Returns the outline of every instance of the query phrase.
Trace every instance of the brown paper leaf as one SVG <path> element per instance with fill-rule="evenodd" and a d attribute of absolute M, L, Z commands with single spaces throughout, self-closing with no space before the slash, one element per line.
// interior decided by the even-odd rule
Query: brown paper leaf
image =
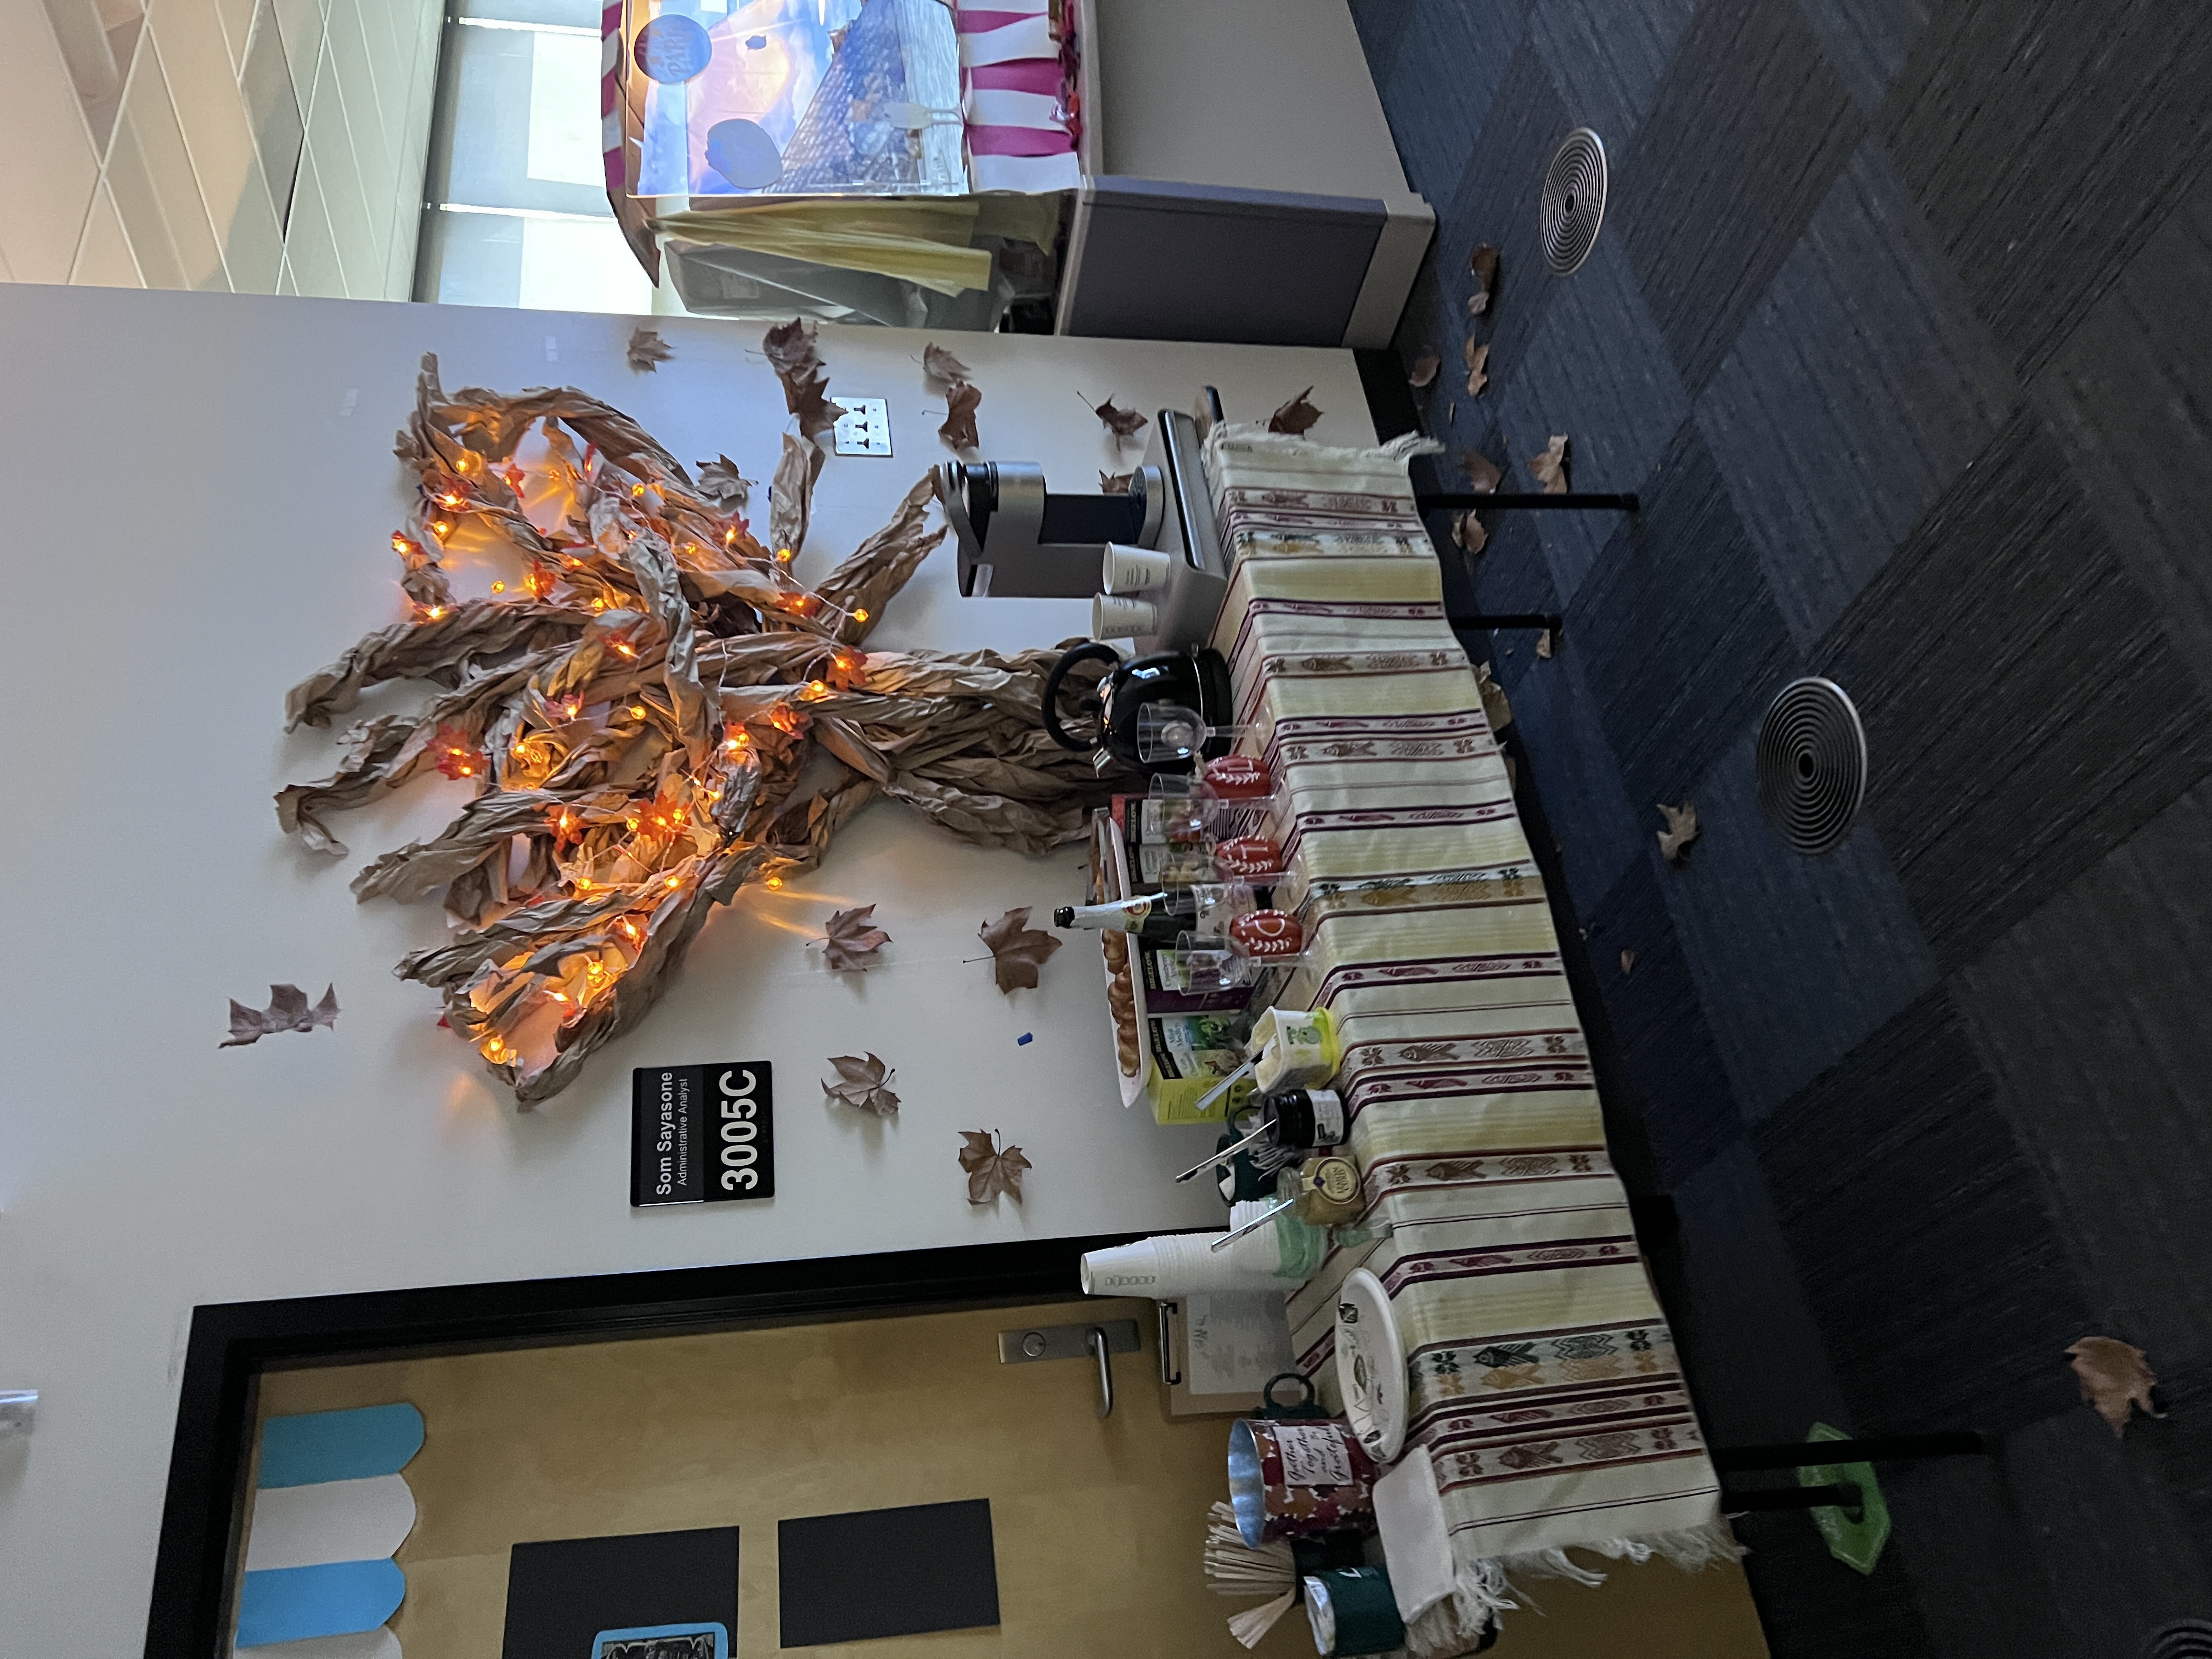
<path fill-rule="evenodd" d="M 741 508 L 748 503 L 750 488 L 756 481 L 746 479 L 737 466 L 726 455 L 720 455 L 715 460 L 698 462 L 695 470 L 701 495 L 725 509 Z"/>
<path fill-rule="evenodd" d="M 968 383 L 971 379 L 970 372 L 960 360 L 933 343 L 925 346 L 922 360 L 925 378 L 945 387 Z"/>
<path fill-rule="evenodd" d="M 1470 395 L 1480 395 L 1487 383 L 1486 365 L 1491 346 L 1486 343 L 1479 343 L 1471 338 L 1467 341 L 1464 354 L 1468 368 L 1467 390 Z"/>
<path fill-rule="evenodd" d="M 1469 316 L 1480 316 L 1487 312 L 1493 296 L 1499 263 L 1498 251 L 1493 245 L 1484 244 L 1474 246 L 1469 256 L 1469 268 L 1475 283 L 1474 291 L 1468 297 L 1467 307 Z"/>
<path fill-rule="evenodd" d="M 1147 417 L 1132 410 L 1118 406 L 1109 398 L 1091 407 L 1094 413 L 1118 441 L 1130 437 L 1149 423 Z"/>
<path fill-rule="evenodd" d="M 1134 472 L 1109 474 L 1102 470 L 1099 474 L 1102 492 L 1108 494 L 1127 494 L 1131 490 L 1134 478 Z"/>
<path fill-rule="evenodd" d="M 834 971 L 860 971 L 875 965 L 874 959 L 883 945 L 891 942 L 891 936 L 872 922 L 874 903 L 834 912 L 826 921 L 823 944 L 827 965 Z"/>
<path fill-rule="evenodd" d="M 1007 1146 L 1001 1150 L 997 1144 L 997 1132 L 962 1131 L 963 1146 L 958 1156 L 961 1168 L 968 1173 L 968 1195 L 970 1204 L 987 1204 L 1002 1191 L 1020 1202 L 1024 1172 L 1034 1167 L 1018 1146 Z"/>
<path fill-rule="evenodd" d="M 1657 809 L 1664 817 L 1668 827 L 1656 836 L 1663 858 L 1670 864 L 1680 864 L 1687 855 L 1690 846 L 1701 833 L 1697 810 L 1692 803 L 1686 801 L 1678 807 L 1658 802 Z"/>
<path fill-rule="evenodd" d="M 1414 360 L 1407 376 L 1409 385 L 1417 389 L 1426 388 L 1435 380 L 1441 367 L 1441 357 L 1435 350 L 1425 349 Z"/>
<path fill-rule="evenodd" d="M 770 507 L 768 544 L 770 550 L 780 555 L 787 549 L 794 556 L 803 549 L 810 526 L 811 493 L 827 456 L 814 441 L 784 433 L 781 452 L 770 486 Z"/>
<path fill-rule="evenodd" d="M 2077 1340 L 2067 1349 L 2084 1400 L 2093 1404 L 2117 1436 L 2122 1435 L 2131 1417 L 2131 1407 L 2139 1407 L 2148 1416 L 2164 1417 L 2154 1403 L 2151 1390 L 2158 1381 L 2142 1351 L 2117 1339 L 2091 1335 Z"/>
<path fill-rule="evenodd" d="M 1313 388 L 1310 386 L 1295 398 L 1285 402 L 1275 410 L 1270 417 L 1267 428 L 1270 432 L 1291 435 L 1303 435 L 1322 417 L 1322 412 L 1310 402 L 1310 393 Z"/>
<path fill-rule="evenodd" d="M 1625 977 L 1632 973 L 1636 958 L 1635 951 L 1629 949 L 1623 949 L 1620 954 L 1620 971 Z"/>
<path fill-rule="evenodd" d="M 641 326 L 632 330 L 626 349 L 626 358 L 629 367 L 635 371 L 657 372 L 658 363 L 670 360 L 675 355 L 672 349 L 654 330 Z"/>
<path fill-rule="evenodd" d="M 799 418 L 801 436 L 810 440 L 833 427 L 844 411 L 827 398 L 828 376 L 817 350 L 817 326 L 811 319 L 797 319 L 769 330 L 763 338 L 763 349 L 783 387 L 788 412 Z"/>
<path fill-rule="evenodd" d="M 1569 492 L 1570 441 L 1565 434 L 1552 434 L 1543 453 L 1529 458 L 1528 464 L 1532 475 L 1545 494 L 1565 494 Z"/>
<path fill-rule="evenodd" d="M 969 382 L 961 381 L 951 385 L 947 396 L 948 413 L 938 433 L 942 440 L 957 451 L 976 448 L 980 441 L 975 413 L 982 397 L 981 390 Z"/>
<path fill-rule="evenodd" d="M 1038 969 L 1063 943 L 1052 933 L 1028 927 L 1029 906 L 1006 911 L 998 921 L 980 926 L 979 936 L 992 953 L 997 985 L 1003 994 L 1018 988 L 1035 988 L 1038 984 Z"/>
<path fill-rule="evenodd" d="M 896 1115 L 901 1098 L 887 1086 L 894 1073 L 871 1052 L 864 1058 L 848 1055 L 830 1057 L 829 1062 L 839 1073 L 838 1083 L 821 1082 L 827 1097 L 880 1117 Z"/>
<path fill-rule="evenodd" d="M 1552 629 L 1547 629 L 1540 631 L 1534 647 L 1534 653 L 1539 659 L 1550 659 L 1553 653 L 1553 638 Z"/>
<path fill-rule="evenodd" d="M 1451 536 L 1455 543 L 1471 555 L 1480 553 L 1486 545 L 1487 533 L 1474 509 L 1453 515 Z"/>
<path fill-rule="evenodd" d="M 1470 449 L 1461 452 L 1458 463 L 1468 479 L 1473 492 L 1481 494 L 1493 493 L 1503 477 L 1502 469 L 1479 451 Z"/>
<path fill-rule="evenodd" d="M 233 1000 L 230 1004 L 230 1036 L 217 1046 L 225 1047 L 251 1045 L 264 1036 L 287 1031 L 309 1032 L 319 1026 L 333 1028 L 339 1009 L 333 986 L 327 987 L 321 1000 L 310 1008 L 305 993 L 293 984 L 271 985 L 270 1005 L 265 1010 L 256 1010 Z"/>

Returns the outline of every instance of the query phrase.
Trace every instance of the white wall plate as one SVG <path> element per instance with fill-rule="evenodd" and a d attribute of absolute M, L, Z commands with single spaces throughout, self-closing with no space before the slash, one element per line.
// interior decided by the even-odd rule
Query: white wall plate
<path fill-rule="evenodd" d="M 889 457 L 892 453 L 887 401 L 879 398 L 834 398 L 830 400 L 847 412 L 836 421 L 834 429 L 835 453 L 839 455 L 863 455 Z"/>

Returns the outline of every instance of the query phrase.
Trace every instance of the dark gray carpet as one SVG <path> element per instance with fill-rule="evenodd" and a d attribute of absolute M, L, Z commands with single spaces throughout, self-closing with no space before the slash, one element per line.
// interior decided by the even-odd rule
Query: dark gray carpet
<path fill-rule="evenodd" d="M 1540 660 L 1527 633 L 1471 641 L 1512 695 L 1525 788 L 1586 991 L 1615 1134 L 1680 1218 L 1663 1279 L 1710 1433 L 1721 1443 L 1799 1437 L 1816 1418 L 1865 1434 L 1969 1426 L 1992 1437 L 1997 1456 L 1891 1468 L 1894 1540 L 1871 1579 L 1831 1561 L 1801 1515 L 1747 1517 L 1753 1588 L 1781 1659 L 2129 1659 L 2166 1621 L 2212 1616 L 2212 7 L 2139 0 L 1352 0 L 1409 177 L 1439 210 L 1439 235 L 1397 340 L 1449 365 L 1422 400 L 1427 430 L 1504 465 L 1517 488 L 1551 432 L 1571 434 L 1578 488 L 1638 490 L 1642 515 L 1493 514 L 1489 550 L 1450 578 L 1470 607 L 1565 615 L 1559 651 Z M 1762 709 L 1786 679 L 1828 673 L 1856 697 L 1875 761 L 1865 813 L 1840 851 L 1811 861 L 1788 852 L 1759 816 L 1750 756 Z M 1550 151 L 1577 124 L 1600 131 L 1613 167 L 1607 226 L 1582 271 L 1555 281 L 1537 256 L 1536 192 Z M 2093 1332 L 2148 1348 L 2170 1414 L 2115 1437 L 2078 1399 L 2062 1349 Z M 1685 866 L 1657 857 L 1656 801 L 1695 801 L 1705 833 Z M 1468 323 L 1467 253 L 1486 240 L 1504 253 L 1494 316 Z M 1450 368 L 1471 325 L 1492 345 L 1488 389 L 1473 397 Z"/>

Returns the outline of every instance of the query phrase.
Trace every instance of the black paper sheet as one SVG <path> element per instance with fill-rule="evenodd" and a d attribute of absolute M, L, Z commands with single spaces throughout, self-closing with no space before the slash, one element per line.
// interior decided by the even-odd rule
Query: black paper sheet
<path fill-rule="evenodd" d="M 785 1520 L 778 1524 L 781 1646 L 793 1648 L 923 1632 L 997 1626 L 1000 1617 L 990 1509 L 986 1498 Z"/>
<path fill-rule="evenodd" d="M 717 1623 L 726 1627 L 732 1656 L 737 1650 L 738 1586 L 738 1529 L 732 1527 L 516 1544 L 512 1547 L 502 1659 L 593 1659 L 595 1638 L 602 1632 Z"/>

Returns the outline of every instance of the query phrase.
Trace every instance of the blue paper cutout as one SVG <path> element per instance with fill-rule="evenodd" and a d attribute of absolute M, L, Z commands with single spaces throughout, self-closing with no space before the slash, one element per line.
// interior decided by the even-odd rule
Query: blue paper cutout
<path fill-rule="evenodd" d="M 258 1485 L 264 1489 L 398 1474 L 420 1449 L 424 1434 L 422 1415 L 411 1404 L 398 1403 L 377 1407 L 269 1418 L 263 1426 Z"/>
<path fill-rule="evenodd" d="M 240 1648 L 373 1630 L 384 1623 L 399 1607 L 405 1591 L 404 1574 L 392 1560 L 382 1559 L 249 1571 L 242 1577 L 236 1645 Z"/>

